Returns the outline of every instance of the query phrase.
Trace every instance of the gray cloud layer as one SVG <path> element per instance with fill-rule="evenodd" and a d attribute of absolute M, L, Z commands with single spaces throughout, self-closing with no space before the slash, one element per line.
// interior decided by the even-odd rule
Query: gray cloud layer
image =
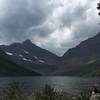
<path fill-rule="evenodd" d="M 89 1 L 91 0 L 57 0 L 57 3 L 56 0 L 14 0 L 0 0 L 0 13 L 1 11 L 0 18 L 0 40 L 1 44 L 4 43 L 11 43 L 17 41 L 22 41 L 28 38 L 38 45 L 51 51 L 59 55 L 62 55 L 65 51 L 74 46 L 78 44 L 79 44 L 79 42 L 92 36 L 98 33 L 99 31 L 99 25 L 98 27 L 99 18 L 97 14 L 96 7 L 96 2 L 95 0 Z"/>

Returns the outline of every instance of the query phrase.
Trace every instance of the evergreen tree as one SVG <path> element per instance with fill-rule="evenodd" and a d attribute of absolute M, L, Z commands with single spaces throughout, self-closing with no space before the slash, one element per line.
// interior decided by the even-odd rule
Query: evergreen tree
<path fill-rule="evenodd" d="M 100 0 L 97 4 L 97 8 L 99 11 L 99 13 L 98 13 L 100 16 Z"/>

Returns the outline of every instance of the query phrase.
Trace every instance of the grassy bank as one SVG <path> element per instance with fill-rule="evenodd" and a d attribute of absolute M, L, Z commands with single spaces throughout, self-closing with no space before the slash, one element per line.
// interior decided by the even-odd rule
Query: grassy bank
<path fill-rule="evenodd" d="M 18 82 L 13 81 L 9 83 L 8 86 L 8 87 L 5 92 L 5 95 L 1 96 L 0 100 L 90 100 L 90 92 L 88 91 L 81 92 L 80 95 L 74 96 L 70 94 L 68 94 L 64 92 L 59 92 L 55 90 L 55 89 L 48 85 L 45 85 L 43 89 L 34 93 L 33 93 L 29 95 L 27 95 L 24 93 L 23 86 L 18 83 Z M 96 100 L 100 100 L 100 99 L 96 99 Z"/>

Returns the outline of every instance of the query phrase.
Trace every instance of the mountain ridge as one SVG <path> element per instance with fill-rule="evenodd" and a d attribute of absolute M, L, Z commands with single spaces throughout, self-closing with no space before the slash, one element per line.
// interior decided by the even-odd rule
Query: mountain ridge
<path fill-rule="evenodd" d="M 20 43 L 14 43 L 10 45 L 2 45 L 0 46 L 2 50 L 6 53 L 6 55 L 10 57 L 11 61 L 20 66 L 24 66 L 22 67 L 25 68 L 29 70 L 38 72 L 43 74 L 44 75 L 78 75 L 82 75 L 82 73 L 84 73 L 87 75 L 89 75 L 90 74 L 86 74 L 87 71 L 86 70 L 88 69 L 88 73 L 90 71 L 91 71 L 91 75 L 97 75 L 96 72 L 98 69 L 98 75 L 100 75 L 99 73 L 100 67 L 99 68 L 100 56 L 100 33 L 99 33 L 93 37 L 90 38 L 84 41 L 83 41 L 78 45 L 77 46 L 70 49 L 66 52 L 65 53 L 62 57 L 58 57 L 58 56 L 54 54 L 49 51 L 37 46 L 30 40 L 25 40 L 24 42 Z M 95 69 L 96 67 L 96 71 L 94 71 Z M 86 67 L 88 66 L 88 68 L 87 69 Z"/>
<path fill-rule="evenodd" d="M 75 75 L 74 71 L 77 70 L 81 69 L 81 66 L 84 66 L 90 62 L 91 63 L 94 61 L 98 61 L 96 60 L 100 59 L 100 33 L 99 33 L 93 37 L 81 42 L 80 44 L 75 47 L 70 49 L 65 53 L 61 59 L 61 64 L 59 68 L 58 69 L 54 74 L 61 75 L 69 75 L 69 73 L 71 73 Z M 98 70 L 100 70 L 99 66 L 98 65 Z"/>
<path fill-rule="evenodd" d="M 42 74 L 46 73 L 46 74 L 50 73 L 51 69 L 55 69 L 56 60 L 54 59 L 58 59 L 58 56 L 54 54 L 47 50 L 41 48 L 32 43 L 30 40 L 26 40 L 22 43 L 14 43 L 10 45 L 2 45 L 0 46 L 5 52 L 7 54 L 11 57 L 12 61 L 17 64 L 24 67 L 24 68 L 28 68 L 29 70 L 33 70 L 33 71 L 35 70 L 37 72 L 44 73 Z"/>
<path fill-rule="evenodd" d="M 27 76 L 34 75 L 41 75 L 39 73 L 35 72 L 32 71 L 24 68 L 20 66 L 19 66 L 13 62 L 11 61 L 10 57 L 6 55 L 4 51 L 1 49 L 0 50 L 0 76 L 24 76 L 22 75 L 26 76 L 27 74 Z"/>

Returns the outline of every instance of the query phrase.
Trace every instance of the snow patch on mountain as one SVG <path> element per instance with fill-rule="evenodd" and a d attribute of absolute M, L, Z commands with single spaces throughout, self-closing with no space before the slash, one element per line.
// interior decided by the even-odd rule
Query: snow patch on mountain
<path fill-rule="evenodd" d="M 22 58 L 24 56 L 20 54 L 18 56 Z"/>
<path fill-rule="evenodd" d="M 14 53 L 6 52 L 6 54 L 12 56 L 13 54 Z"/>
<path fill-rule="evenodd" d="M 36 56 L 33 57 L 37 60 L 38 60 L 40 59 Z"/>
<path fill-rule="evenodd" d="M 25 61 L 33 62 L 32 61 L 32 60 L 24 58 L 22 59 Z"/>
<path fill-rule="evenodd" d="M 45 63 L 45 61 L 41 60 L 38 61 L 41 63 Z"/>
<path fill-rule="evenodd" d="M 33 57 L 37 60 L 37 61 L 41 63 L 45 63 L 46 62 L 40 59 L 36 56 Z"/>
<path fill-rule="evenodd" d="M 24 49 L 24 53 L 29 54 L 29 52 L 25 50 Z"/>

